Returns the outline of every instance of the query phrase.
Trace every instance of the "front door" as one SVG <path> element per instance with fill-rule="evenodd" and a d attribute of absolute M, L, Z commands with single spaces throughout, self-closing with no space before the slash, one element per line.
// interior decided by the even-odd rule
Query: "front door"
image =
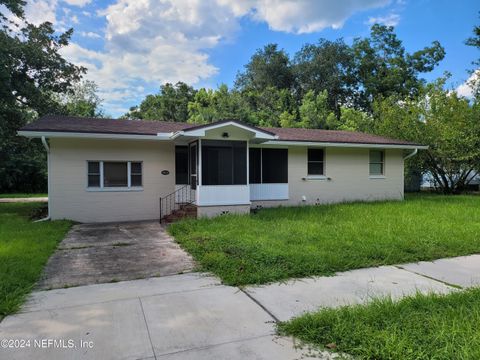
<path fill-rule="evenodd" d="M 189 144 L 189 151 L 190 173 L 190 185 L 192 190 L 196 190 L 196 189 L 198 182 L 197 170 L 198 168 L 198 149 L 197 142 L 196 142 Z"/>

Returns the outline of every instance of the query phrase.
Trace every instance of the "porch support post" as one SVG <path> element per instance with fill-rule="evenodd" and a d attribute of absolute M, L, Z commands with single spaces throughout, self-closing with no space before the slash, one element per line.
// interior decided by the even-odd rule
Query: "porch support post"
<path fill-rule="evenodd" d="M 249 140 L 247 140 L 246 143 L 246 183 L 248 188 L 249 200 L 250 202 L 251 200 L 250 188 L 249 183 Z"/>
<path fill-rule="evenodd" d="M 247 185 L 249 185 L 249 141 L 247 141 L 246 152 L 246 171 L 247 181 Z"/>
<path fill-rule="evenodd" d="M 197 182 L 198 182 L 196 194 L 196 201 L 197 205 L 199 205 L 199 201 L 201 188 L 202 182 L 202 143 L 200 137 L 198 140 L 198 145 L 197 164 L 198 168 L 197 169 Z"/>

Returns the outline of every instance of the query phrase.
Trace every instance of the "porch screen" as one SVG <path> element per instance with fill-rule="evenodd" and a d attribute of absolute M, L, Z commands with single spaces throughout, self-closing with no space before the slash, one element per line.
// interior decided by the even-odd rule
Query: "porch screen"
<path fill-rule="evenodd" d="M 247 171 L 246 166 L 247 162 L 246 155 L 246 142 L 242 141 L 227 141 L 205 140 L 202 143 L 202 147 L 201 151 L 202 155 L 202 185 L 243 185 L 248 183 L 246 177 Z"/>
<path fill-rule="evenodd" d="M 180 185 L 188 184 L 188 146 L 175 146 L 175 184 Z"/>
<path fill-rule="evenodd" d="M 251 184 L 266 183 L 288 183 L 288 149 L 252 148 L 251 147 L 249 155 L 249 179 Z"/>

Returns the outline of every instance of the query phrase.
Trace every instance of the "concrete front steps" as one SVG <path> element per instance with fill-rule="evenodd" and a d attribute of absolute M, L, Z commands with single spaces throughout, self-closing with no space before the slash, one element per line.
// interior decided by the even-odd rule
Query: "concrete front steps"
<path fill-rule="evenodd" d="M 177 221 L 187 218 L 197 218 L 197 206 L 194 204 L 186 204 L 184 205 L 180 205 L 180 208 L 174 211 L 168 215 L 161 219 L 162 224 L 170 224 Z"/>

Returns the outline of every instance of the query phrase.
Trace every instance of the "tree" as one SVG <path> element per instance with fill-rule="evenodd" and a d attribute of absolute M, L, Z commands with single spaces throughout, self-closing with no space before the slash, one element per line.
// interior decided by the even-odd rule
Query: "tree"
<path fill-rule="evenodd" d="M 396 95 L 413 97 L 417 95 L 425 81 L 420 78 L 420 74 L 432 71 L 445 56 L 445 51 L 438 41 L 434 41 L 431 46 L 410 54 L 406 52 L 401 42 L 396 35 L 393 27 L 376 24 L 371 27 L 371 34 L 369 38 L 358 38 L 354 40 L 353 47 L 355 75 L 359 83 L 360 87 L 357 98 L 355 102 L 357 106 L 367 111 L 371 111 L 371 106 L 374 100 L 380 97 L 387 97 Z"/>
<path fill-rule="evenodd" d="M 466 45 L 470 46 L 475 47 L 480 50 L 480 26 L 476 25 L 478 26 L 474 26 L 473 31 L 473 36 L 469 37 L 465 42 Z M 476 61 L 475 64 L 480 64 L 480 59 Z"/>
<path fill-rule="evenodd" d="M 373 132 L 379 134 L 412 141 L 430 146 L 427 150 L 421 151 L 419 155 L 411 159 L 424 173 L 432 176 L 437 187 L 445 193 L 457 193 L 465 187 L 480 166 L 480 107 L 478 103 L 471 104 L 467 99 L 459 97 L 455 92 L 444 90 L 445 79 L 442 79 L 425 87 L 425 88 L 417 99 L 405 98 L 394 96 L 376 101 L 373 108 L 376 121 L 374 123 Z"/>
<path fill-rule="evenodd" d="M 47 22 L 37 26 L 27 23 L 23 16 L 24 1 L 12 0 L 0 0 L 0 4 L 22 20 L 22 25 L 16 25 L 7 19 L 4 13 L 0 13 L 0 123 L 0 191 L 4 192 L 15 191 L 44 191 L 46 187 L 45 164 L 45 153 L 39 141 L 32 141 L 16 136 L 18 129 L 28 122 L 39 116 L 49 113 L 58 112 L 61 107 L 55 100 L 54 94 L 68 93 L 73 84 L 79 81 L 82 75 L 86 70 L 68 62 L 60 55 L 59 50 L 68 44 L 73 31 L 71 29 L 57 36 L 51 23 Z"/>
<path fill-rule="evenodd" d="M 335 129 L 340 125 L 334 113 L 329 109 L 328 102 L 328 94 L 326 90 L 323 91 L 317 95 L 313 90 L 308 91 L 302 99 L 302 103 L 299 109 L 300 117 L 300 121 L 297 125 L 297 127 L 310 128 L 331 129 Z"/>
<path fill-rule="evenodd" d="M 328 93 L 328 106 L 330 110 L 334 112 L 339 120 L 341 106 L 351 103 L 356 89 L 356 80 L 353 75 L 353 68 L 354 62 L 352 49 L 341 39 L 335 41 L 331 41 L 324 39 L 320 39 L 317 44 L 306 44 L 295 54 L 294 61 L 294 72 L 299 96 L 303 97 L 308 91 L 312 90 L 318 94 L 326 90 Z"/>
<path fill-rule="evenodd" d="M 229 119 L 245 121 L 248 117 L 248 109 L 246 103 L 238 91 L 230 91 L 227 86 L 228 85 L 223 84 L 216 90 L 207 89 L 201 88 L 196 94 L 193 101 L 190 102 L 188 106 L 189 114 L 189 122 L 202 124 L 225 119 Z"/>
<path fill-rule="evenodd" d="M 251 58 L 248 64 L 246 64 L 244 72 L 238 74 L 236 79 L 235 86 L 240 91 L 248 90 L 262 91 L 267 88 L 272 87 L 279 89 L 291 89 L 294 84 L 294 77 L 288 56 L 284 50 L 279 50 L 277 44 L 267 44 L 263 49 L 259 49 Z"/>
<path fill-rule="evenodd" d="M 372 133 L 373 123 L 374 119 L 370 114 L 360 110 L 349 107 L 341 107 L 341 118 L 339 122 L 338 128 L 339 130 L 356 131 Z"/>
<path fill-rule="evenodd" d="M 137 106 L 131 108 L 129 112 L 122 117 L 126 118 L 150 120 L 185 122 L 188 120 L 188 103 L 193 101 L 196 91 L 190 86 L 182 82 L 178 82 L 174 85 L 167 83 L 161 86 L 158 94 L 154 95 L 149 95 Z"/>
<path fill-rule="evenodd" d="M 98 87 L 93 81 L 86 80 L 77 83 L 73 85 L 71 91 L 65 94 L 56 95 L 58 101 L 63 107 L 62 112 L 69 115 L 88 117 L 103 117 L 103 111 L 101 108 L 102 99 L 97 95 Z"/>
<path fill-rule="evenodd" d="M 474 96 L 478 99 L 480 96 L 480 69 L 477 67 L 480 66 L 480 58 L 479 58 L 471 63 L 477 68 L 470 72 L 472 75 L 468 85 L 472 88 Z M 475 26 L 473 30 L 473 36 L 467 39 L 465 43 L 469 46 L 476 47 L 480 51 L 480 26 Z"/>
<path fill-rule="evenodd" d="M 253 90 L 245 91 L 241 93 L 247 104 L 248 110 L 246 121 L 254 125 L 270 127 L 276 127 L 280 126 L 280 116 L 286 112 L 291 114 L 295 113 L 297 107 L 295 99 L 290 90 L 286 89 L 280 89 L 273 87 L 268 87 L 262 90 Z"/>

